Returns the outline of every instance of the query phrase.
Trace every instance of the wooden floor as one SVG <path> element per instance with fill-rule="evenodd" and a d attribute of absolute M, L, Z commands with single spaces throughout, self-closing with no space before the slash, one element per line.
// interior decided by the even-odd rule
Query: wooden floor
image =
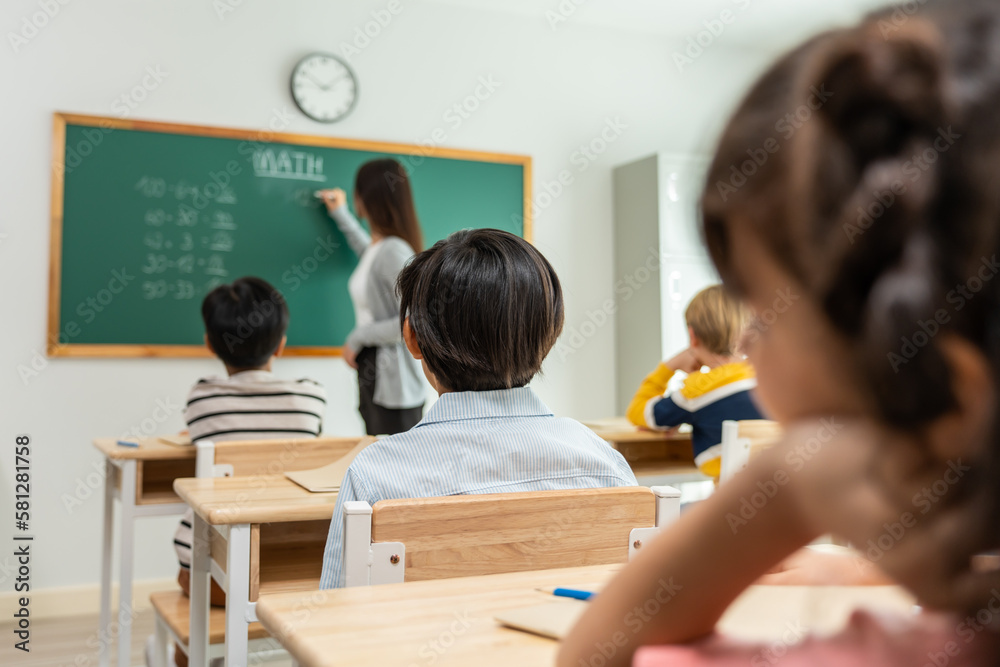
<path fill-rule="evenodd" d="M 13 648 L 14 638 L 13 631 L 15 626 L 11 623 L 0 623 L 0 667 L 97 667 L 98 625 L 98 615 L 91 615 L 32 621 L 29 654 Z M 132 647 L 130 664 L 134 667 L 145 666 L 145 645 L 147 637 L 154 632 L 154 622 L 152 610 L 147 610 L 137 614 L 132 630 Z M 286 653 L 286 659 L 266 662 L 268 667 L 278 667 L 291 664 Z M 117 638 L 112 645 L 112 667 L 116 666 Z"/>
<path fill-rule="evenodd" d="M 90 615 L 31 621 L 30 654 L 12 648 L 14 624 L 0 623 L 0 635 L 3 639 L 0 649 L 0 665 L 15 665 L 22 667 L 97 667 L 97 650 L 99 643 L 97 615 Z M 146 638 L 155 630 L 152 610 L 137 613 L 132 630 L 131 666 L 145 665 L 144 651 Z M 112 664 L 116 664 L 117 639 L 113 639 Z"/>

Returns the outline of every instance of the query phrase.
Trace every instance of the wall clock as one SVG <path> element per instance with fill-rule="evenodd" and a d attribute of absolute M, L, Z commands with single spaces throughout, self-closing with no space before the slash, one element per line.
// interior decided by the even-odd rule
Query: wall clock
<path fill-rule="evenodd" d="M 347 64 L 337 56 L 324 53 L 313 53 L 304 57 L 295 67 L 291 76 L 291 93 L 296 104 L 302 112 L 312 119 L 320 122 L 331 123 L 341 120 L 352 111 L 357 101 L 358 87 L 355 75 Z"/>

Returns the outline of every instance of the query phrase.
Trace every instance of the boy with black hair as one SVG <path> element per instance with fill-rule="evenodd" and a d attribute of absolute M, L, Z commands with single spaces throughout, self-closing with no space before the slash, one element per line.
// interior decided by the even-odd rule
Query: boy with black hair
<path fill-rule="evenodd" d="M 324 556 L 321 588 L 342 587 L 343 506 L 346 501 L 364 500 L 373 505 L 383 499 L 637 485 L 635 477 L 622 456 L 586 427 L 572 419 L 556 418 L 526 384 L 537 374 L 563 326 L 563 301 L 559 281 L 551 265 L 530 243 L 509 233 L 491 229 L 459 231 L 416 256 L 399 275 L 402 333 L 408 349 L 422 364 L 426 377 L 441 396 L 412 430 L 381 439 L 361 452 L 350 466 L 341 485 Z"/>
<path fill-rule="evenodd" d="M 289 314 L 286 302 L 280 292 L 264 280 L 254 277 L 246 277 L 216 288 L 205 297 L 202 306 L 206 347 L 224 363 L 228 375 L 200 379 L 190 391 L 184 414 L 192 442 L 203 440 L 215 441 L 314 437 L 320 434 L 326 406 L 326 395 L 322 386 L 309 379 L 288 380 L 279 378 L 271 373 L 273 358 L 281 354 L 285 345 Z M 185 593 L 189 592 L 193 512 L 188 508 L 173 539 L 180 565 L 178 581 Z M 212 604 L 224 604 L 224 594 L 212 581 Z M 174 650 L 177 667 L 185 667 L 187 661 L 183 651 Z"/>
<path fill-rule="evenodd" d="M 212 377 L 199 380 L 190 393 L 184 415 L 193 441 L 204 439 L 221 440 L 272 439 L 286 437 L 316 436 L 320 433 L 325 405 L 325 392 L 319 384 L 309 379 L 285 380 L 271 374 L 272 360 L 283 352 L 289 318 L 287 304 L 279 291 L 260 278 L 246 277 L 216 288 L 205 297 L 202 306 L 206 345 L 225 365 L 228 377 Z"/>

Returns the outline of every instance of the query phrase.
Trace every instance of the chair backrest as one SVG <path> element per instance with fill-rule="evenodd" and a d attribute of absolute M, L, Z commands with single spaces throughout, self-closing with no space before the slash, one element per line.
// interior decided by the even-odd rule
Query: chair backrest
<path fill-rule="evenodd" d="M 313 469 L 332 463 L 349 452 L 357 445 L 362 437 L 321 437 L 313 438 L 262 440 L 226 441 L 217 442 L 202 440 L 197 442 L 196 477 L 245 476 L 259 474 L 280 474 L 284 472 Z"/>
<path fill-rule="evenodd" d="M 778 423 L 770 420 L 748 420 L 738 421 L 726 420 L 722 426 L 722 452 L 720 482 L 725 482 L 742 469 L 761 452 L 774 445 L 781 439 L 783 431 Z"/>
<path fill-rule="evenodd" d="M 607 488 L 457 496 L 379 501 L 373 508 L 362 502 L 345 503 L 344 565 L 347 586 L 422 580 L 601 564 L 622 563 L 663 525 L 675 521 L 679 513 L 679 491 L 670 487 L 619 487 Z"/>

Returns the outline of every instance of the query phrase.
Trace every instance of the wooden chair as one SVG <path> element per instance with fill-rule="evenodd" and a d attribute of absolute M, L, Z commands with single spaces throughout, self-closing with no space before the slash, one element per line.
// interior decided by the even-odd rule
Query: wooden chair
<path fill-rule="evenodd" d="M 203 439 L 194 443 L 197 449 L 195 475 L 199 478 L 269 474 L 279 474 L 289 471 L 313 469 L 330 463 L 345 455 L 359 443 L 361 437 L 323 437 L 294 439 L 227 441 L 215 442 Z M 190 632 L 190 601 L 179 589 L 154 593 L 150 596 L 156 623 L 155 632 L 156 640 L 153 667 L 173 667 L 165 664 L 169 644 L 172 640 L 187 654 Z M 210 608 L 210 658 L 223 655 L 225 615 L 224 609 Z M 250 649 L 258 652 L 268 635 L 258 623 L 250 625 Z"/>
<path fill-rule="evenodd" d="M 345 502 L 344 509 L 343 565 L 347 587 L 600 564 L 624 563 L 661 528 L 678 519 L 680 492 L 672 487 L 618 487 L 610 488 L 471 495 L 379 501 L 374 507 L 365 502 Z"/>
<path fill-rule="evenodd" d="M 187 649 L 190 633 L 190 606 L 188 597 L 179 589 L 151 593 L 150 598 L 156 621 L 156 643 L 158 656 L 172 641 Z M 209 634 L 210 648 L 209 659 L 223 657 L 225 631 L 225 609 L 211 606 L 209 614 L 210 627 Z M 259 622 L 250 624 L 248 635 L 252 645 L 259 650 L 270 636 Z M 272 640 L 270 648 L 278 648 L 278 643 Z M 161 664 L 152 667 L 174 667 Z M 159 656 L 157 660 L 165 660 L 164 654 Z"/>
<path fill-rule="evenodd" d="M 738 421 L 726 420 L 722 426 L 722 450 L 720 483 L 724 483 L 738 472 L 746 467 L 748 463 L 760 453 L 778 442 L 782 436 L 782 429 L 778 423 L 770 420 L 748 420 Z"/>

